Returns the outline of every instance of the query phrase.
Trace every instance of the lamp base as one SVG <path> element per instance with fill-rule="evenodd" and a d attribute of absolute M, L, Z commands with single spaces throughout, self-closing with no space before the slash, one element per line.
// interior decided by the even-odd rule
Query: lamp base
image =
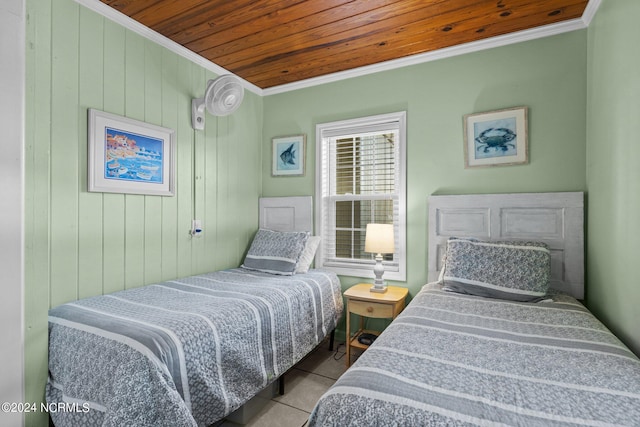
<path fill-rule="evenodd" d="M 374 286 L 370 290 L 371 292 L 382 293 L 386 292 L 387 288 L 385 283 L 382 278 L 384 272 L 384 268 L 382 262 L 383 259 L 382 254 L 378 253 L 375 258 L 376 262 L 374 269 L 375 280 L 374 281 Z"/>

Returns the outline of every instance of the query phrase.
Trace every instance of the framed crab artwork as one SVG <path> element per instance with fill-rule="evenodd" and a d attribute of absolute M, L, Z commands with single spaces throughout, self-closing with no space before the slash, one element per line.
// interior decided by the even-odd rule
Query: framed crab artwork
<path fill-rule="evenodd" d="M 527 107 L 516 107 L 494 111 L 464 115 L 464 144 L 465 168 L 480 167 L 515 165 L 528 163 Z"/>

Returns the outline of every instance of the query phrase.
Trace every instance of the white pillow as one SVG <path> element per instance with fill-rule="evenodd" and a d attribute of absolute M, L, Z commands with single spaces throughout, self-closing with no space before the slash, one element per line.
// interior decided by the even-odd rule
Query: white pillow
<path fill-rule="evenodd" d="M 301 273 L 307 273 L 314 258 L 318 247 L 321 240 L 321 236 L 309 236 L 306 242 L 305 247 L 302 252 L 298 261 L 297 267 L 295 271 L 296 274 Z"/>

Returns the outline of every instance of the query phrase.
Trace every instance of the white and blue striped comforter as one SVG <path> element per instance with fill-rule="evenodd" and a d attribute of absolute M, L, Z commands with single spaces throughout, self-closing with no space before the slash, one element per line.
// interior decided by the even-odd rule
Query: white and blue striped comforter
<path fill-rule="evenodd" d="M 66 402 L 71 409 L 50 414 L 57 426 L 179 426 L 209 425 L 235 410 L 296 363 L 318 344 L 335 327 L 343 309 L 340 284 L 336 274 L 322 270 L 315 270 L 293 276 L 277 276 L 241 269 L 234 269 L 180 279 L 69 303 L 49 310 L 49 380 L 47 386 L 48 403 Z"/>
<path fill-rule="evenodd" d="M 439 286 L 426 285 L 402 313 L 320 400 L 310 417 L 310 426 L 424 426 L 457 425 L 588 426 L 640 425 L 640 361 L 588 311 L 571 297 L 556 295 L 553 302 L 525 303 L 477 297 L 442 291 Z"/>

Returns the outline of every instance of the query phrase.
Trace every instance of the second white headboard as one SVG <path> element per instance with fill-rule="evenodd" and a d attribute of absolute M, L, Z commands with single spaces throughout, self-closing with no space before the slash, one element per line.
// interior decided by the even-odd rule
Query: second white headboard
<path fill-rule="evenodd" d="M 584 245 L 583 192 L 560 192 L 558 193 L 534 193 L 467 195 L 433 195 L 428 198 L 429 209 L 428 276 L 430 282 L 437 280 L 446 246 L 446 242 L 449 237 L 473 237 L 485 240 L 527 240 L 540 241 L 548 244 L 551 251 L 551 287 L 567 293 L 578 299 L 584 299 Z"/>
<path fill-rule="evenodd" d="M 259 199 L 259 227 L 277 231 L 307 231 L 313 233 L 313 200 L 311 196 L 295 196 L 293 197 L 264 197 Z"/>

